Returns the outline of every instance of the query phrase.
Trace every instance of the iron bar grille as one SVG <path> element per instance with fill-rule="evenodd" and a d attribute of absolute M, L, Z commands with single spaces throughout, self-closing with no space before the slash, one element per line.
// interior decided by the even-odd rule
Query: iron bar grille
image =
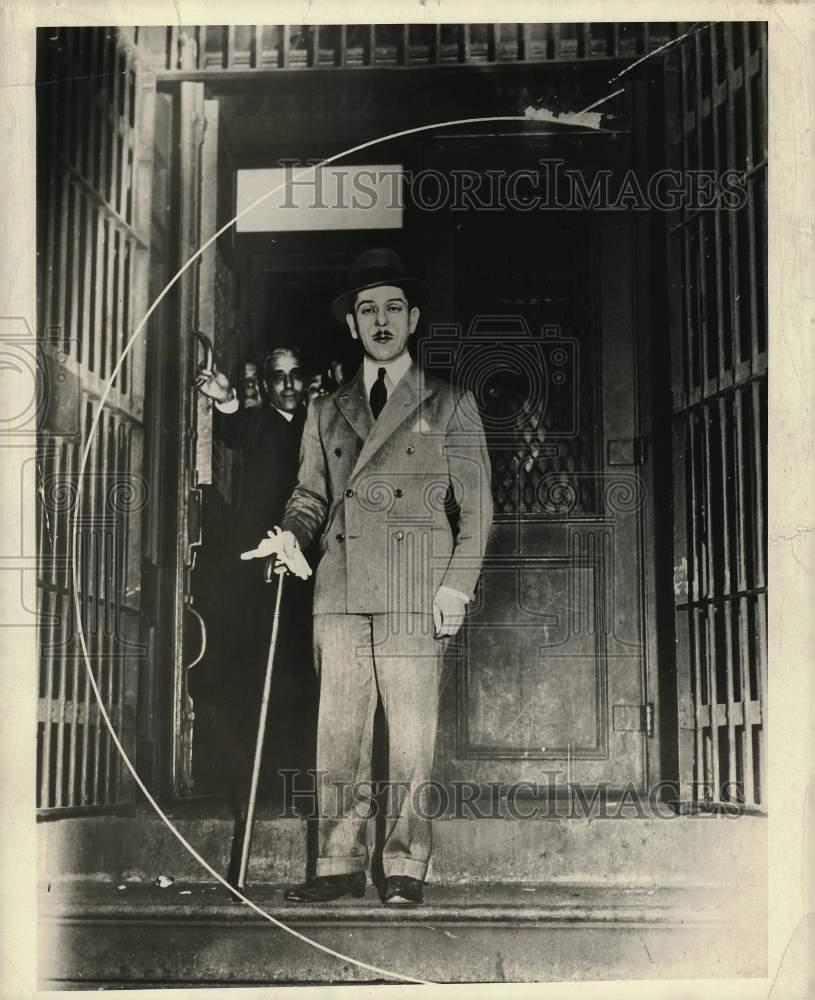
<path fill-rule="evenodd" d="M 603 59 L 633 60 L 657 49 L 686 30 L 686 25 L 677 22 L 636 23 L 373 24 L 343 25 L 262 25 L 141 27 L 139 38 L 157 72 L 251 72 L 277 70 L 395 68 L 541 62 L 568 62 Z"/>
<path fill-rule="evenodd" d="M 737 171 L 744 192 L 743 205 L 696 210 L 685 204 L 669 218 L 674 459 L 675 580 L 680 718 L 680 768 L 686 796 L 696 803 L 736 802 L 762 807 L 765 797 L 765 721 L 767 673 L 767 226 L 767 34 L 766 23 L 715 23 L 693 33 L 666 62 L 666 93 L 669 116 L 669 159 L 681 171 Z"/>
<path fill-rule="evenodd" d="M 38 153 L 38 326 L 49 365 L 47 416 L 38 441 L 38 602 L 40 657 L 37 733 L 37 804 L 40 809 L 109 805 L 129 800 L 132 791 L 93 694 L 78 637 L 71 563 L 71 526 L 77 514 L 78 608 L 90 665 L 106 709 L 126 747 L 131 746 L 140 658 L 139 633 L 140 526 L 145 490 L 141 477 L 143 366 L 140 345 L 126 358 L 115 375 L 81 477 L 78 467 L 100 399 L 145 304 L 148 235 L 136 196 L 138 129 L 143 97 L 133 47 L 115 29 L 41 29 L 38 40 L 37 93 Z"/>

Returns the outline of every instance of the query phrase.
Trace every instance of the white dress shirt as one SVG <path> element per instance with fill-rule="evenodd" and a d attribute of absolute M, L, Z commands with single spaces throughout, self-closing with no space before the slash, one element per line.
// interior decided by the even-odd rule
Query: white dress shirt
<path fill-rule="evenodd" d="M 379 368 L 384 368 L 386 373 L 384 380 L 389 399 L 396 386 L 412 365 L 412 358 L 406 350 L 398 357 L 385 362 L 376 361 L 365 355 L 363 362 L 363 377 L 366 393 L 370 397 L 371 388 L 378 379 Z"/>

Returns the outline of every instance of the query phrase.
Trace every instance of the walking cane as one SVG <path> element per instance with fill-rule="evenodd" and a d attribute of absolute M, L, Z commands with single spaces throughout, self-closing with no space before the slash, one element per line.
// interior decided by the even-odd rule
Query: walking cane
<path fill-rule="evenodd" d="M 244 831 L 237 886 L 240 891 L 244 889 L 249 860 L 257 795 L 267 718 L 274 659 L 278 634 L 281 604 L 285 574 L 279 575 L 273 618 L 272 630 L 268 654 L 261 704 L 247 812 Z M 276 557 L 273 553 L 266 561 L 264 571 L 264 583 L 271 583 L 274 578 Z"/>

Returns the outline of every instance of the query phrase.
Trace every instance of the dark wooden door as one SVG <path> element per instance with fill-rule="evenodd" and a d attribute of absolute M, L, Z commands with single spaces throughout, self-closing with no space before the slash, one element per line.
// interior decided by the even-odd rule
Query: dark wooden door
<path fill-rule="evenodd" d="M 643 786 L 647 780 L 647 731 L 651 715 L 646 686 L 643 596 L 645 486 L 639 465 L 644 447 L 639 435 L 634 302 L 634 244 L 632 219 L 621 214 L 545 211 L 536 213 L 470 214 L 456 221 L 453 246 L 456 328 L 430 331 L 428 356 L 453 341 L 452 374 L 475 390 L 485 423 L 491 456 L 495 522 L 478 594 L 445 681 L 438 764 L 445 780 L 547 785 L 546 771 L 586 785 Z"/>
<path fill-rule="evenodd" d="M 178 796 L 191 796 L 194 788 L 192 761 L 195 711 L 190 689 L 190 673 L 202 660 L 207 647 L 207 624 L 198 607 L 192 584 L 192 573 L 202 541 L 202 487 L 213 482 L 212 404 L 194 390 L 196 367 L 206 356 L 193 331 L 204 334 L 213 346 L 220 342 L 218 301 L 229 284 L 224 263 L 215 245 L 210 246 L 196 259 L 194 267 L 182 275 L 179 287 L 179 361 L 177 391 L 181 401 L 177 431 L 179 462 L 177 485 L 177 524 L 174 607 L 175 643 L 173 661 L 173 789 Z M 178 89 L 179 125 L 179 261 L 184 265 L 217 230 L 219 109 L 217 100 L 205 100 L 203 83 L 183 82 Z"/>
<path fill-rule="evenodd" d="M 146 636 L 153 668 L 143 682 L 140 700 L 140 767 L 160 793 L 184 797 L 192 794 L 192 754 L 194 707 L 189 690 L 189 672 L 200 660 L 206 645 L 206 624 L 197 608 L 190 579 L 201 540 L 201 487 L 212 481 L 212 410 L 194 388 L 196 366 L 204 353 L 193 332 L 199 330 L 215 341 L 216 302 L 230 282 L 214 245 L 176 277 L 178 272 L 216 230 L 218 120 L 218 102 L 205 100 L 202 83 L 185 82 L 154 94 L 150 299 L 155 299 L 173 282 L 152 317 L 148 330 L 147 369 L 147 439 L 145 467 L 149 487 L 145 522 L 147 539 L 143 568 L 149 607 Z"/>

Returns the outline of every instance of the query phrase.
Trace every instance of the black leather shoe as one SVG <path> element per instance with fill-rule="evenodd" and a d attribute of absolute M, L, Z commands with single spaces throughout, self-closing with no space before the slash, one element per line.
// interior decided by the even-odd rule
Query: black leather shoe
<path fill-rule="evenodd" d="M 356 898 L 360 898 L 365 894 L 366 882 L 366 875 L 364 871 L 346 874 L 316 877 L 285 891 L 284 900 L 291 902 L 327 902 L 349 894 Z"/>
<path fill-rule="evenodd" d="M 387 877 L 383 901 L 388 905 L 417 905 L 423 903 L 423 888 L 424 882 L 409 876 L 398 875 Z"/>

